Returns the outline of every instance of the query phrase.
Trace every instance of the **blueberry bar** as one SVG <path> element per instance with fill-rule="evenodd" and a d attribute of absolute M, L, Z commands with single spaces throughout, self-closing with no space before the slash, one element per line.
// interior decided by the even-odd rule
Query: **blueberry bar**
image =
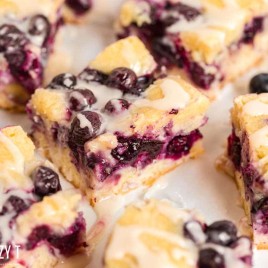
<path fill-rule="evenodd" d="M 161 1 L 147 0 L 129 0 L 122 6 L 117 25 L 119 38 L 137 34 L 147 45 L 151 50 L 163 69 L 183 75 L 207 94 L 213 98 L 219 88 L 234 79 L 259 62 L 267 51 L 267 37 L 265 26 L 268 13 L 268 6 L 267 1 L 261 0 L 252 1 L 242 0 L 199 0 L 191 1 L 165 0 Z"/>
<path fill-rule="evenodd" d="M 268 202 L 267 179 L 267 166 L 268 146 L 267 142 L 268 130 L 267 126 L 268 112 L 268 94 L 250 94 L 239 97 L 235 99 L 233 108 L 231 112 L 231 117 L 233 128 L 231 135 L 228 138 L 228 144 L 226 153 L 219 164 L 228 174 L 235 177 L 238 187 L 245 212 L 247 216 L 249 224 L 253 234 L 254 242 L 259 249 L 268 249 L 268 238 L 267 234 L 268 226 L 268 215 L 267 206 Z"/>
<path fill-rule="evenodd" d="M 239 97 L 235 100 L 231 115 L 233 130 L 231 134 L 228 138 L 228 144 L 226 153 L 219 164 L 228 174 L 235 177 L 240 193 L 241 198 L 249 223 L 252 228 L 254 242 L 259 249 L 268 248 L 267 228 L 266 201 L 267 197 L 266 182 L 266 161 L 267 153 L 266 134 L 266 129 L 268 110 L 268 94 L 250 94 Z"/>
<path fill-rule="evenodd" d="M 163 78 L 155 79 L 156 63 L 141 41 L 136 37 L 131 37 L 121 40 L 109 46 L 92 61 L 87 68 L 77 76 L 69 74 L 62 74 L 54 78 L 46 89 L 38 89 L 33 96 L 28 107 L 28 112 L 33 123 L 33 134 L 38 145 L 45 149 L 49 157 L 60 169 L 70 182 L 85 191 L 93 204 L 109 196 L 126 193 L 141 186 L 149 186 L 161 175 L 174 168 L 187 159 L 195 157 L 202 151 L 201 140 L 202 136 L 198 129 L 206 122 L 205 113 L 209 105 L 208 99 L 178 76 L 170 76 Z"/>
<path fill-rule="evenodd" d="M 224 220 L 207 225 L 201 217 L 194 211 L 176 208 L 173 203 L 166 200 L 159 201 L 153 200 L 148 201 L 127 207 L 125 211 L 116 224 L 106 248 L 104 260 L 105 268 L 129 268 L 133 267 L 138 268 L 154 267 L 161 268 L 237 268 L 248 268 L 252 267 L 252 247 L 250 239 L 244 236 L 238 236 L 236 227 L 232 222 Z"/>
<path fill-rule="evenodd" d="M 0 108 L 19 110 L 25 109 L 25 105 L 29 98 L 36 88 L 40 87 L 43 81 L 46 64 L 51 53 L 56 34 L 60 23 L 60 10 L 63 0 L 25 0 L 21 1 L 17 0 L 2 0 L 0 3 Z"/>
<path fill-rule="evenodd" d="M 93 0 L 65 0 L 64 16 L 67 21 L 75 22 L 80 20 L 86 16 L 92 8 L 93 2 Z"/>
<path fill-rule="evenodd" d="M 52 164 L 36 152 L 33 144 L 21 127 L 16 126 L 12 127 L 7 127 L 0 130 L 0 207 L 0 241 L 1 247 L 9 248 L 8 252 L 1 250 L 0 266 L 7 268 L 21 268 L 25 267 L 38 268 L 51 268 L 56 266 L 59 262 L 80 252 L 86 254 L 88 243 L 89 228 L 93 225 L 95 218 L 93 211 L 86 200 L 82 197 L 80 192 L 62 178 Z"/>

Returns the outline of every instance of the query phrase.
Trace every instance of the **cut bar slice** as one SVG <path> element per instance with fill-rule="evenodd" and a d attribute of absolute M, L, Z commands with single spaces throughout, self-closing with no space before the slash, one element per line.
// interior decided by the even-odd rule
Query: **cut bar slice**
<path fill-rule="evenodd" d="M 207 225 L 196 212 L 177 208 L 171 203 L 167 201 L 161 201 L 152 200 L 127 207 L 125 211 L 118 221 L 113 231 L 109 242 L 106 248 L 104 263 L 106 268 L 145 268 L 149 267 L 166 268 L 227 268 L 248 268 L 252 267 L 252 248 L 250 239 L 244 236 L 238 236 L 236 227 L 232 222 L 226 221 L 220 221 Z"/>
<path fill-rule="evenodd" d="M 259 249 L 268 248 L 268 237 L 267 233 L 268 227 L 268 211 L 267 207 L 268 203 L 268 179 L 267 175 L 268 147 L 267 139 L 268 133 L 268 94 L 259 94 L 261 95 L 252 94 L 241 96 L 235 99 L 234 103 L 234 107 L 231 112 L 231 116 L 233 127 L 233 131 L 228 140 L 228 146 L 226 154 L 220 163 L 221 167 L 229 174 L 235 177 L 240 193 L 244 208 L 253 232 L 254 242 Z"/>
<path fill-rule="evenodd" d="M 209 105 L 208 99 L 178 76 L 171 76 L 155 80 L 154 72 L 156 65 L 152 57 L 143 44 L 137 37 L 130 37 L 119 41 L 106 48 L 79 76 L 64 74 L 56 77 L 46 89 L 39 89 L 33 96 L 29 105 L 29 114 L 33 122 L 33 135 L 38 145 L 45 149 L 46 153 L 72 183 L 86 192 L 91 202 L 95 203 L 112 195 L 123 194 L 142 186 L 149 186 L 161 175 L 173 169 L 187 159 L 195 157 L 202 152 L 201 140 L 202 136 L 198 130 L 206 121 L 205 113 Z"/>
<path fill-rule="evenodd" d="M 33 144 L 21 127 L 14 126 L 1 129 L 0 134 L 0 220 L 0 243 L 10 249 L 9 256 L 1 255 L 0 266 L 7 268 L 13 267 L 52 268 L 64 258 L 70 257 L 80 252 L 86 254 L 89 231 L 96 219 L 95 215 L 87 200 L 83 199 L 79 191 L 61 177 L 53 165 L 37 153 Z"/>
<path fill-rule="evenodd" d="M 0 3 L 0 108 L 19 110 L 24 110 L 27 101 L 34 90 L 42 85 L 45 70 L 48 59 L 51 53 L 60 21 L 60 9 L 64 0 L 26 0 L 22 1 L 14 0 L 2 0 Z"/>
<path fill-rule="evenodd" d="M 166 0 L 162 1 L 140 0 L 128 0 L 122 7 L 117 25 L 117 29 L 119 37 L 125 37 L 129 35 L 138 35 L 147 45 L 151 50 L 157 60 L 161 63 L 160 66 L 166 66 L 170 72 L 178 72 L 186 77 L 211 97 L 214 97 L 216 90 L 224 85 L 229 81 L 235 79 L 251 67 L 257 64 L 267 52 L 267 45 L 268 36 L 265 22 L 268 15 L 268 5 L 267 1 L 261 0 L 254 1 L 242 0 L 208 0 L 186 1 Z"/>

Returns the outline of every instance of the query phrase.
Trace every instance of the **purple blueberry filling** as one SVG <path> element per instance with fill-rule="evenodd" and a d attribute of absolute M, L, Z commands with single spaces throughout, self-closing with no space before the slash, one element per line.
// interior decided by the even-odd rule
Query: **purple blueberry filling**
<path fill-rule="evenodd" d="M 174 159 L 178 159 L 188 154 L 190 151 L 195 142 L 201 139 L 202 138 L 202 134 L 197 130 L 196 130 L 187 135 L 180 135 L 175 137 L 171 140 L 167 146 L 167 157 L 170 158 Z"/>
<path fill-rule="evenodd" d="M 132 34 L 137 34 L 145 43 L 149 48 L 159 64 L 160 70 L 162 66 L 171 67 L 175 65 L 185 70 L 196 85 L 206 90 L 210 88 L 213 82 L 217 80 L 221 82 L 225 77 L 217 63 L 207 64 L 204 63 L 204 67 L 193 60 L 191 53 L 187 52 L 184 47 L 178 34 L 171 34 L 167 32 L 167 28 L 178 21 L 183 20 L 192 21 L 202 15 L 203 11 L 182 3 L 178 3 L 172 4 L 168 2 L 162 5 L 148 1 L 151 7 L 149 15 L 151 19 L 151 24 L 145 23 L 139 27 L 136 23 L 132 23 L 129 27 L 125 28 L 123 33 L 119 34 L 119 38 L 123 38 Z M 264 30 L 264 17 L 257 17 L 245 26 L 241 39 L 236 44 L 238 49 L 240 44 L 253 44 L 256 35 Z M 213 72 L 205 71 L 209 69 L 213 69 Z M 232 51 L 234 48 L 234 44 L 232 44 Z"/>
<path fill-rule="evenodd" d="M 77 14 L 75 15 L 83 15 L 89 11 L 91 9 L 92 5 L 92 0 L 66 0 L 66 4 Z"/>
<path fill-rule="evenodd" d="M 252 44 L 254 41 L 255 36 L 259 33 L 263 31 L 264 25 L 264 18 L 262 17 L 257 17 L 253 19 L 252 22 L 246 25 L 244 31 L 243 36 L 241 39 L 241 43 Z"/>
<path fill-rule="evenodd" d="M 189 154 L 190 150 L 196 141 L 197 141 L 203 137 L 198 130 L 196 130 L 187 135 L 181 136 L 183 135 L 177 136 L 171 140 L 164 141 L 156 140 L 145 137 L 138 137 L 134 136 L 130 137 L 118 136 L 118 144 L 116 148 L 112 149 L 111 155 L 115 161 L 113 164 L 100 154 L 91 153 L 89 152 L 86 156 L 84 150 L 77 150 L 77 146 L 70 149 L 75 148 L 72 152 L 76 160 L 82 168 L 86 160 L 87 162 L 87 167 L 94 170 L 97 177 L 100 181 L 104 181 L 109 176 L 114 174 L 123 167 L 129 166 L 137 168 L 144 168 L 150 164 L 156 159 L 170 159 L 177 160 L 186 155 Z"/>
<path fill-rule="evenodd" d="M 73 254 L 80 248 L 86 246 L 85 242 L 83 238 L 85 231 L 85 223 L 84 218 L 80 216 L 75 222 L 68 230 L 66 234 L 62 235 L 55 234 L 50 228 L 49 226 L 45 225 L 39 226 L 34 229 L 28 237 L 26 245 L 26 250 L 31 250 L 38 246 L 42 243 L 46 242 L 54 248 L 58 249 L 62 255 L 69 256 Z"/>
<path fill-rule="evenodd" d="M 240 170 L 241 162 L 241 156 L 242 148 L 240 143 L 240 139 L 236 136 L 235 132 L 233 131 L 231 135 L 228 138 L 228 154 L 236 169 L 239 170 Z"/>

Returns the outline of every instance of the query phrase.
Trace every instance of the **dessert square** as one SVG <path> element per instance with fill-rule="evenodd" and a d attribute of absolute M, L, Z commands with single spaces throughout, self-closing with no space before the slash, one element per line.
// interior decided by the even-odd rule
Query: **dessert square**
<path fill-rule="evenodd" d="M 263 0 L 252 1 L 242 0 L 205 0 L 189 1 L 167 0 L 162 1 L 142 0 L 128 0 L 122 6 L 117 25 L 118 37 L 125 37 L 131 35 L 138 35 L 150 49 L 161 66 L 169 72 L 179 73 L 197 86 L 206 94 L 213 98 L 219 88 L 223 87 L 226 83 L 236 78 L 259 62 L 267 52 L 267 41 L 268 37 L 266 24 L 268 11 L 268 3 Z"/>
<path fill-rule="evenodd" d="M 28 112 L 33 124 L 33 136 L 38 145 L 43 148 L 48 156 L 59 168 L 69 181 L 86 193 L 93 204 L 114 195 L 123 194 L 140 187 L 148 187 L 160 176 L 173 169 L 180 164 L 190 158 L 194 158 L 202 152 L 202 136 L 199 129 L 207 120 L 205 113 L 209 105 L 208 99 L 178 76 L 172 76 L 156 79 L 155 74 L 156 64 L 153 58 L 140 40 L 136 37 L 129 37 L 110 45 L 91 62 L 88 67 L 77 76 L 69 74 L 63 74 L 55 77 L 46 89 L 38 89 L 32 97 L 28 107 Z"/>
<path fill-rule="evenodd" d="M 221 167 L 229 174 L 235 177 L 242 201 L 254 239 L 254 242 L 259 249 L 268 249 L 268 241 L 267 230 L 268 226 L 267 203 L 268 199 L 267 182 L 267 164 L 268 148 L 267 141 L 268 129 L 267 125 L 268 113 L 268 94 L 263 94 L 250 94 L 239 97 L 235 99 L 233 108 L 231 111 L 231 118 L 233 129 L 232 133 L 228 138 L 228 146 L 225 154 L 219 163 Z"/>
<path fill-rule="evenodd" d="M 1 248 L 5 247 L 9 248 L 9 252 L 1 251 L 0 267 L 9 268 L 13 267 L 50 268 L 54 267 L 60 262 L 76 254 L 80 253 L 85 255 L 89 245 L 88 237 L 89 231 L 96 219 L 95 215 L 87 200 L 82 197 L 80 192 L 62 178 L 55 167 L 49 161 L 45 159 L 35 150 L 35 146 L 22 129 L 21 127 L 15 126 L 4 128 L 0 130 L 0 208 L 0 240 Z"/>
<path fill-rule="evenodd" d="M 34 90 L 42 85 L 47 62 L 49 57 L 52 52 L 53 45 L 60 22 L 60 9 L 64 0 L 25 0 L 21 1 L 17 0 L 2 0 L 0 4 L 0 108 L 19 110 L 24 110 L 26 104 Z"/>
<path fill-rule="evenodd" d="M 129 206 L 125 211 L 116 224 L 114 228 L 106 249 L 104 258 L 105 268 L 129 268 L 133 267 L 138 268 L 154 267 L 163 268 L 167 267 L 174 268 L 186 267 L 184 268 L 225 267 L 248 268 L 252 267 L 252 247 L 250 239 L 244 236 L 239 236 L 235 225 L 229 221 L 218 221 L 208 225 L 204 221 L 195 211 L 176 208 L 173 204 L 165 200 L 160 201 L 152 200 Z"/>

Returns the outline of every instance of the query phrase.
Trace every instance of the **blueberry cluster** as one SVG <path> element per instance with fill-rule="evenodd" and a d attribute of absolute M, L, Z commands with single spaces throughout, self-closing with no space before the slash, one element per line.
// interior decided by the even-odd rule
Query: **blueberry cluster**
<path fill-rule="evenodd" d="M 87 68 L 79 76 L 79 78 L 87 82 L 94 81 L 110 87 L 120 89 L 125 94 L 131 94 L 139 96 L 154 80 L 153 76 L 149 75 L 137 77 L 134 71 L 128 68 L 120 67 L 115 69 L 108 75 L 105 74 L 99 71 Z"/>
<path fill-rule="evenodd" d="M 184 226 L 184 236 L 189 239 L 190 239 L 200 247 L 198 263 L 198 268 L 226 268 L 224 256 L 217 250 L 217 246 L 225 247 L 234 248 L 238 245 L 241 239 L 247 240 L 247 245 L 251 248 L 251 243 L 248 237 L 237 237 L 237 228 L 232 222 L 228 221 L 218 221 L 211 224 L 207 226 L 202 224 L 197 221 L 187 222 Z M 200 230 L 205 236 L 205 241 L 199 241 L 198 238 L 200 236 L 195 236 L 195 231 Z M 195 228 L 190 228 L 191 225 L 195 224 Z"/>

